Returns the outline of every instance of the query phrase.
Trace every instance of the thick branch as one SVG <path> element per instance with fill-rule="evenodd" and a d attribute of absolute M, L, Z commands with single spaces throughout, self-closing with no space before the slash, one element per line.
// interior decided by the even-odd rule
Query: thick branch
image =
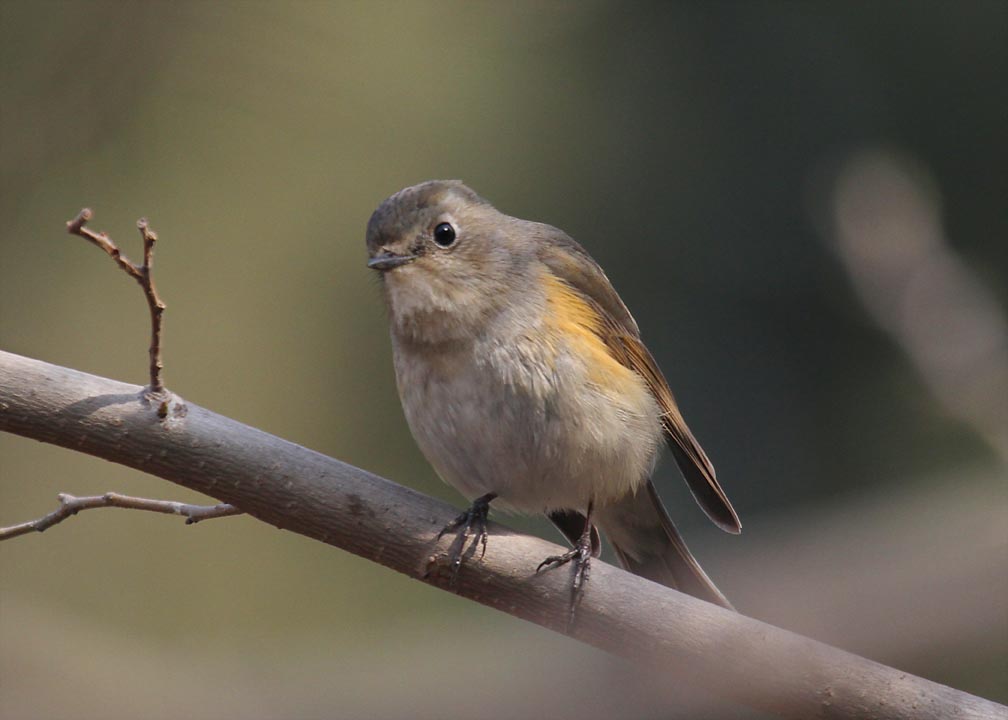
<path fill-rule="evenodd" d="M 561 570 L 535 574 L 536 563 L 560 548 L 491 523 L 487 554 L 464 565 L 453 588 L 449 588 L 451 568 L 435 535 L 456 514 L 450 506 L 376 476 L 174 398 L 155 404 L 140 388 L 0 351 L 0 429 L 84 452 L 142 470 L 220 499 L 266 522 L 342 548 L 423 581 L 562 633 L 566 629 L 569 575 Z M 714 693 L 793 718 L 860 718 L 937 720 L 947 718 L 1004 718 L 1008 708 L 894 669 L 678 593 L 602 563 L 596 563 L 570 636 L 675 677 L 676 682 L 702 683 Z"/>
<path fill-rule="evenodd" d="M 12 526 L 0 528 L 0 541 L 33 532 L 42 532 L 83 510 L 110 507 L 141 510 L 167 514 L 173 514 L 185 517 L 187 524 L 193 524 L 203 520 L 240 514 L 240 510 L 228 504 L 223 503 L 209 506 L 196 505 L 172 501 L 134 497 L 111 492 L 102 495 L 79 497 L 63 493 L 58 494 L 59 508 L 40 518 Z"/>

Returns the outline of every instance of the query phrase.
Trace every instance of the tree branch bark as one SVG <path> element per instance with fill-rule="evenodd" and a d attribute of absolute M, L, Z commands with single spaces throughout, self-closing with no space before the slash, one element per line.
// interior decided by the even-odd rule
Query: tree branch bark
<path fill-rule="evenodd" d="M 267 523 L 334 545 L 410 576 L 559 632 L 567 630 L 569 578 L 563 571 L 535 573 L 536 563 L 559 550 L 556 545 L 489 523 L 489 548 L 484 558 L 470 557 L 452 587 L 450 562 L 435 535 L 457 512 L 446 504 L 359 469 L 216 414 L 171 395 L 167 400 L 145 396 L 145 389 L 0 351 L 0 429 L 90 454 L 147 472 L 219 499 Z M 673 591 L 602 563 L 596 564 L 569 636 L 674 677 L 676 682 L 701 683 L 718 695 L 792 718 L 858 718 L 938 720 L 948 718 L 1006 718 L 1006 707 L 897 670 Z"/>

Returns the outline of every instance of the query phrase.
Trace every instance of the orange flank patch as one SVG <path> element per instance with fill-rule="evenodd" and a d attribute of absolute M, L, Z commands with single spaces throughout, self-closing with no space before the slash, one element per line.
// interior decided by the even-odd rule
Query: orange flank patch
<path fill-rule="evenodd" d="M 566 344 L 572 352 L 584 358 L 589 380 L 605 393 L 615 396 L 634 396 L 647 391 L 645 382 L 640 375 L 620 362 L 613 354 L 602 338 L 606 324 L 596 309 L 568 284 L 547 270 L 545 276 L 546 298 L 548 307 L 547 326 L 557 345 Z"/>

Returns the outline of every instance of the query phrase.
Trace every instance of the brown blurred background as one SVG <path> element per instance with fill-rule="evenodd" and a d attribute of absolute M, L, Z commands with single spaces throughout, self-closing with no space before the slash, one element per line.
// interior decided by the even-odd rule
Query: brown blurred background
<path fill-rule="evenodd" d="M 379 288 L 364 266 L 363 229 L 373 207 L 392 191 L 427 178 L 461 177 L 505 212 L 562 226 L 600 261 L 634 313 L 743 519 L 744 535 L 730 538 L 706 523 L 666 458 L 658 482 L 697 556 L 740 611 L 940 682 L 1008 703 L 1008 348 L 1004 310 L 1008 297 L 1007 135 L 1008 5 L 999 1 L 893 3 L 21 2 L 0 3 L 2 115 L 0 119 L 0 348 L 137 384 L 146 378 L 147 312 L 138 288 L 93 246 L 65 234 L 62 224 L 86 204 L 130 256 L 139 255 L 135 219 L 145 214 L 160 236 L 155 277 L 166 303 L 165 379 L 185 399 L 459 504 L 421 458 L 400 415 Z M 242 517 L 187 527 L 172 517 L 108 510 L 89 512 L 45 533 L 0 545 L 0 715 L 4 718 L 445 718 L 758 717 L 706 693 L 651 676 L 566 639 L 422 585 L 352 556 Z M 0 524 L 13 524 L 51 511 L 58 492 L 128 494 L 201 501 L 177 486 L 82 455 L 5 435 L 0 436 Z M 517 527 L 558 539 L 544 521 L 502 518 Z"/>

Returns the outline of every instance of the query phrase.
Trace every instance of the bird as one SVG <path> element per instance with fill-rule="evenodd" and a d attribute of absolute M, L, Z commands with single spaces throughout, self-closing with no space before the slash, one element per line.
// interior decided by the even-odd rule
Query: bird
<path fill-rule="evenodd" d="M 572 551 L 542 560 L 536 572 L 573 563 L 572 608 L 587 586 L 591 561 L 601 553 L 600 533 L 607 538 L 620 564 L 629 572 L 729 609 L 735 609 L 693 557 L 661 501 L 651 477 L 662 445 L 667 445 L 697 503 L 716 526 L 729 533 L 741 532 L 740 520 L 716 476 L 713 465 L 687 425 L 666 380 L 643 341 L 637 323 L 603 271 L 583 247 L 557 227 L 505 215 L 459 180 L 431 180 L 401 190 L 382 201 L 367 221 L 368 267 L 378 273 L 388 314 L 396 382 L 405 417 L 418 447 L 442 479 L 473 503 L 437 536 L 456 531 L 461 543 L 487 550 L 487 516 L 490 506 L 513 512 L 546 515 L 572 545 Z M 462 562 L 461 550 L 454 560 L 457 569 Z"/>

